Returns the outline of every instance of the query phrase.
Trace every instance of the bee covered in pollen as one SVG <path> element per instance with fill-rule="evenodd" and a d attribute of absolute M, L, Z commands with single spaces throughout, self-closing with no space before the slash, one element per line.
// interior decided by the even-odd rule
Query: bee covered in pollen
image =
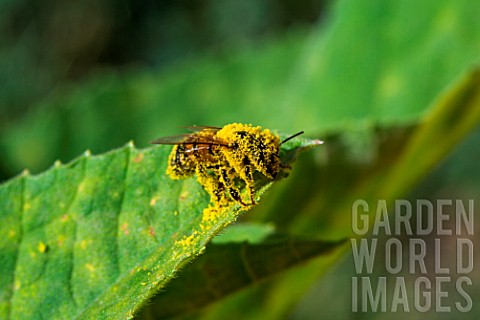
<path fill-rule="evenodd" d="M 281 144 L 303 133 L 303 131 L 281 141 L 277 135 L 272 134 L 270 130 L 243 124 L 233 123 L 222 127 L 196 126 L 188 127 L 193 133 L 160 138 L 151 142 L 153 144 L 171 144 L 175 145 L 172 150 L 168 160 L 167 174 L 173 179 L 182 179 L 196 175 L 199 182 L 210 195 L 213 202 L 219 204 L 231 203 L 231 199 L 244 206 L 255 205 L 254 173 L 258 172 L 267 178 L 273 180 L 284 166 L 282 165 L 279 154 Z M 241 191 L 242 187 L 246 189 L 249 197 L 249 204 L 245 201 Z"/>

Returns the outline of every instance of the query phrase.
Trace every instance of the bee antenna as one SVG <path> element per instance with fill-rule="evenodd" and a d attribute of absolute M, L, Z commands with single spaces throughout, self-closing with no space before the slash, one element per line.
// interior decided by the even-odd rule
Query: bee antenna
<path fill-rule="evenodd" d="M 304 133 L 304 131 L 301 131 L 287 138 L 280 143 L 280 145 L 300 135 Z"/>

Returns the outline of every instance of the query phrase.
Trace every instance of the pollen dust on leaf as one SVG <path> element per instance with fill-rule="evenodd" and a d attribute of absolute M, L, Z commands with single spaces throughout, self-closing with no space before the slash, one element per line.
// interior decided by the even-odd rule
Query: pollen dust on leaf
<path fill-rule="evenodd" d="M 221 205 L 217 203 L 211 205 L 203 210 L 202 219 L 200 226 L 203 233 L 209 230 L 216 224 L 220 221 L 229 213 L 233 206 L 228 204 Z"/>
<path fill-rule="evenodd" d="M 189 236 L 186 236 L 180 240 L 176 241 L 175 244 L 176 244 L 184 248 L 184 249 L 188 248 L 194 243 L 195 233 L 193 233 Z"/>

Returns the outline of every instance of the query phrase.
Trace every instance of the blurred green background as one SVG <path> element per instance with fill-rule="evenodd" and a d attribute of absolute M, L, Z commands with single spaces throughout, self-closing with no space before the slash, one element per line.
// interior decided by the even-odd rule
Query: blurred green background
<path fill-rule="evenodd" d="M 479 198 L 480 170 L 476 160 L 479 156 L 480 130 L 477 121 L 474 130 L 460 145 L 450 141 L 448 124 L 436 138 L 437 144 L 424 148 L 424 156 L 436 160 L 418 172 L 403 172 L 415 182 L 425 178 L 419 188 L 407 183 L 407 191 L 397 180 L 385 181 L 390 168 L 401 161 L 403 148 L 418 126 L 427 122 L 429 113 L 444 92 L 476 66 L 480 55 L 480 3 L 442 0 L 389 2 L 381 1 L 246 0 L 168 1 L 21 1 L 5 0 L 0 3 L 0 181 L 13 177 L 26 168 L 35 174 L 45 170 L 57 159 L 68 162 L 89 148 L 95 154 L 119 147 L 133 139 L 138 147 L 146 147 L 149 141 L 160 136 L 182 133 L 180 126 L 197 124 L 219 126 L 233 122 L 251 123 L 288 133 L 305 129 L 307 137 L 326 139 L 325 148 L 302 157 L 288 182 L 273 188 L 259 208 L 248 215 L 250 219 L 275 222 L 282 230 L 317 238 L 344 237 L 349 232 L 348 209 L 341 217 L 335 214 L 349 207 L 356 196 L 382 196 L 381 186 L 398 186 L 399 191 L 386 194 L 412 198 Z M 351 313 L 350 277 L 355 274 L 350 254 L 316 282 L 318 276 L 274 280 L 230 297 L 225 303 L 205 311 L 204 317 L 220 318 L 224 313 L 270 318 L 312 319 L 335 316 L 347 319 L 390 318 L 393 314 Z M 450 319 L 452 314 L 410 312 L 412 318 Z M 475 300 L 472 313 L 458 315 L 461 319 L 478 319 L 479 313 Z M 477 275 L 471 295 L 480 296 Z M 433 150 L 444 146 L 444 154 L 432 155 Z M 451 150 L 455 151 L 439 165 L 442 156 Z M 466 117 L 473 110 L 459 110 Z"/>
<path fill-rule="evenodd" d="M 142 146 L 157 136 L 179 132 L 178 126 L 197 124 L 221 126 L 232 121 L 250 121 L 260 125 L 268 125 L 269 108 L 256 103 L 248 107 L 240 106 L 245 98 L 237 98 L 250 85 L 262 96 L 262 83 L 247 84 L 249 73 L 264 70 L 265 74 L 258 77 L 263 83 L 284 75 L 290 70 L 275 70 L 299 50 L 298 46 L 308 30 L 319 21 L 325 6 L 325 2 L 307 1 L 217 1 L 102 1 L 49 1 L 41 3 L 30 1 L 2 1 L 1 8 L 0 129 L 2 149 L 6 152 L 0 161 L 0 180 L 16 174 L 25 167 L 34 172 L 44 170 L 57 158 L 67 162 L 88 148 L 97 153 L 122 145 L 132 139 Z M 220 97 L 224 100 L 225 108 L 211 107 L 209 102 Z M 263 108 L 263 119 L 250 113 Z M 221 78 L 235 78 L 235 83 L 224 83 Z M 255 66 L 247 66 L 253 54 Z"/>

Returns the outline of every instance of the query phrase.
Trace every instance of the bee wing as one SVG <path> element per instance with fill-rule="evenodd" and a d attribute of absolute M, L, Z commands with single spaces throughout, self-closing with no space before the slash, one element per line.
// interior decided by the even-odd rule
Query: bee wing
<path fill-rule="evenodd" d="M 220 127 L 210 126 L 202 126 L 194 125 L 192 126 L 187 126 L 183 127 L 192 132 L 197 132 L 205 130 L 215 132 L 222 129 Z"/>
<path fill-rule="evenodd" d="M 159 138 L 150 142 L 150 144 L 168 144 L 172 145 L 179 144 L 191 144 L 208 145 L 206 146 L 213 145 L 223 145 L 227 147 L 228 143 L 214 139 L 214 136 L 205 136 L 194 134 L 181 134 L 183 135 L 168 136 Z M 208 148 L 205 146 L 198 146 L 194 149 L 196 150 Z"/>
<path fill-rule="evenodd" d="M 188 143 L 187 141 L 191 135 L 189 134 L 181 134 L 183 135 L 178 135 L 162 137 L 154 140 L 149 143 L 151 144 L 181 144 Z"/>

